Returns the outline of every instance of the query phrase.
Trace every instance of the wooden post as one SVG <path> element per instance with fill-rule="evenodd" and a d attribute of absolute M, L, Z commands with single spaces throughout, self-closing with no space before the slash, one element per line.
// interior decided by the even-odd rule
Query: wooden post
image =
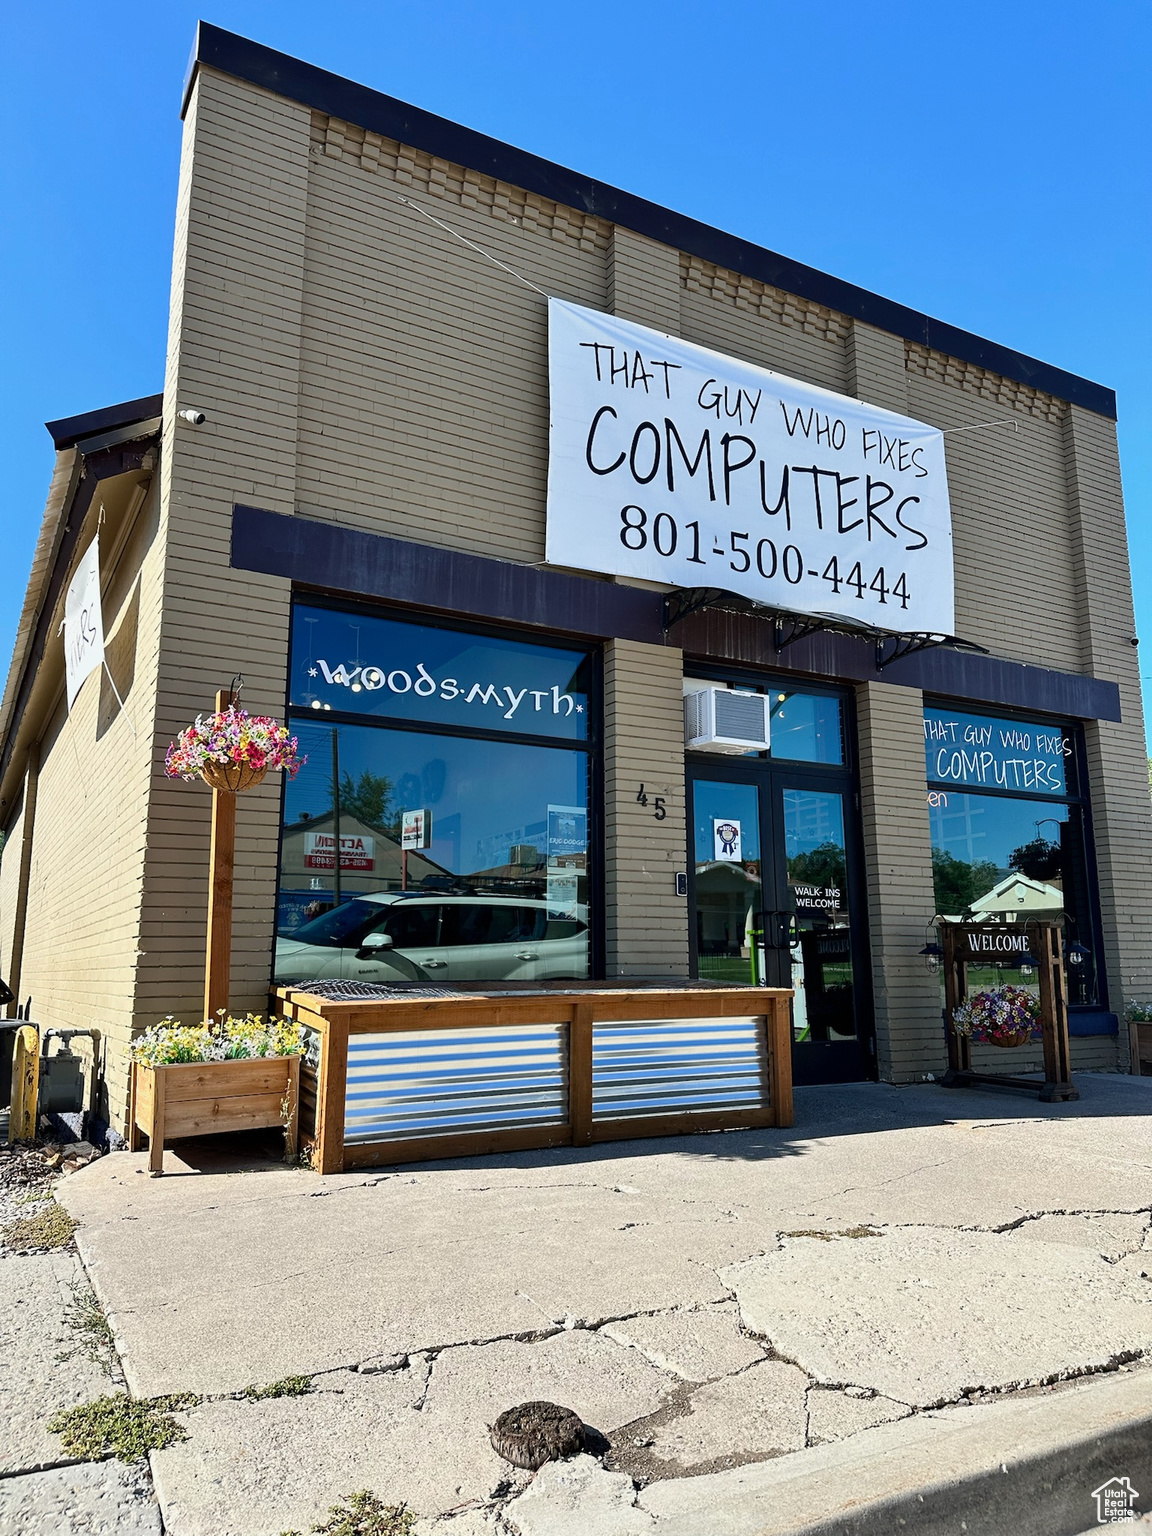
<path fill-rule="evenodd" d="M 153 1080 L 153 1089 L 151 1105 L 151 1117 L 148 1129 L 149 1133 L 149 1171 L 151 1176 L 162 1176 L 164 1146 L 166 1091 L 167 1083 L 166 1074 L 162 1071 L 157 1071 L 152 1074 Z"/>
<path fill-rule="evenodd" d="M 130 1082 L 129 1087 L 129 1104 L 127 1138 L 127 1145 L 130 1152 L 139 1151 L 140 1143 L 140 1130 L 137 1123 L 138 1099 L 139 1064 L 132 1060 L 129 1069 Z"/>
<path fill-rule="evenodd" d="M 236 792 L 214 788 L 212 792 L 212 814 L 204 1001 L 204 1016 L 209 1025 L 216 1023 L 219 1011 L 227 1009 L 229 1001 L 235 847 Z M 215 709 L 220 712 L 228 708 L 232 697 L 230 690 L 218 690 Z"/>
<path fill-rule="evenodd" d="M 344 1139 L 349 1041 L 348 1019 L 342 1012 L 331 1016 L 325 1016 L 319 1077 L 319 1099 L 317 1109 L 318 1170 L 322 1175 L 344 1171 Z"/>
<path fill-rule="evenodd" d="M 24 1025 L 15 1031 L 8 1138 L 9 1142 L 34 1140 L 36 1135 L 39 1079 L 39 1033 L 34 1025 Z"/>
<path fill-rule="evenodd" d="M 792 1073 L 792 993 L 773 997 L 766 1020 L 770 1100 L 774 1118 L 773 1123 L 778 1127 L 791 1127 L 794 1123 L 794 1107 Z"/>
<path fill-rule="evenodd" d="M 946 922 L 942 927 L 942 939 L 945 994 L 945 1026 L 950 1069 L 944 1080 L 948 1084 L 952 1074 L 971 1071 L 971 1042 L 968 1037 L 960 1034 L 953 1028 L 953 1013 L 967 995 L 966 962 L 958 957 L 955 929 Z"/>
<path fill-rule="evenodd" d="M 294 1162 L 297 1158 L 299 1145 L 299 1098 L 300 1060 L 299 1056 L 292 1056 L 288 1062 L 288 1085 L 286 1093 L 285 1144 L 285 1156 L 288 1161 Z"/>
<path fill-rule="evenodd" d="M 592 1092 L 593 1006 L 591 1001 L 574 1003 L 569 1029 L 569 1054 L 568 1061 L 569 1083 L 569 1116 L 573 1145 L 586 1145 L 592 1142 Z"/>
<path fill-rule="evenodd" d="M 1063 964 L 1062 937 L 1059 924 L 1040 922 L 1029 926 L 1029 940 L 1034 945 L 1039 966 L 1039 993 L 1044 1020 L 1043 1043 L 1045 1070 L 1045 1082 L 1040 1092 L 1040 1100 L 1048 1102 L 1066 1102 L 1079 1099 L 1079 1092 L 1072 1086 L 1066 986 Z"/>

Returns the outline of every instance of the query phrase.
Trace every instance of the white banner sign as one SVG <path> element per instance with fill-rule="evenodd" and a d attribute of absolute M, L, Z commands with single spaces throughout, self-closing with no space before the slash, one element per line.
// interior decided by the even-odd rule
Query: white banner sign
<path fill-rule="evenodd" d="M 104 663 L 104 642 L 101 605 L 98 538 L 94 538 L 82 557 L 66 593 L 64 627 L 67 694 L 69 711 L 86 677 Z"/>
<path fill-rule="evenodd" d="M 546 557 L 551 563 L 688 587 L 721 587 L 783 610 L 841 616 L 901 632 L 954 632 L 952 536 L 942 432 L 930 426 L 593 310 L 554 299 L 549 300 L 550 449 Z"/>

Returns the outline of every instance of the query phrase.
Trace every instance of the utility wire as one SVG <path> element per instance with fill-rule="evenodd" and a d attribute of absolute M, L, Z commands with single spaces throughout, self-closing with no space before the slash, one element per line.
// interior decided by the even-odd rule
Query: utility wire
<path fill-rule="evenodd" d="M 396 193 L 397 201 L 425 218 L 449 234 L 455 239 L 472 250 L 528 287 L 547 299 L 551 297 L 547 292 L 522 274 L 494 256 L 480 245 L 462 235 L 448 224 L 433 215 L 420 205 L 403 195 Z"/>

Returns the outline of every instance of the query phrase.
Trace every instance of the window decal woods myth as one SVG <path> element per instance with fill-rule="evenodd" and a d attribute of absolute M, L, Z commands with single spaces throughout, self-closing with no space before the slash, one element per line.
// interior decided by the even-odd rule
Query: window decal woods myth
<path fill-rule="evenodd" d="M 900 632 L 954 632 L 952 535 L 943 438 L 938 429 L 608 315 L 554 299 L 549 301 L 550 447 L 546 555 L 550 563 L 684 586 L 724 588 L 785 610 L 842 616 Z"/>

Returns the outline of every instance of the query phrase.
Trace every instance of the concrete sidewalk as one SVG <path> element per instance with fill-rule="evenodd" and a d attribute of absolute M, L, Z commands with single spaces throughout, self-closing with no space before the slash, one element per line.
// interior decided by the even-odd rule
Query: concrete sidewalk
<path fill-rule="evenodd" d="M 525 1536 L 764 1535 L 846 1518 L 872 1477 L 880 1501 L 921 1485 L 931 1464 L 973 1479 L 996 1446 L 1059 1445 L 1080 1424 L 1131 1425 L 1152 1405 L 1152 1237 L 1152 1080 L 1086 1074 L 1080 1104 L 1043 1107 L 1023 1096 L 867 1085 L 797 1091 L 797 1127 L 504 1156 L 327 1178 L 270 1164 L 230 1170 L 209 1142 L 166 1155 L 167 1178 L 149 1181 L 142 1157 L 118 1153 L 65 1180 L 59 1197 L 79 1223 L 78 1247 L 113 1326 L 130 1389 L 143 1396 L 191 1389 L 206 1398 L 184 1417 L 191 1439 L 152 1457 L 168 1536 L 263 1536 L 307 1527 L 342 1493 L 369 1486 L 387 1501 L 406 1500 L 442 1536 L 518 1530 Z M 513 1473 L 489 1448 L 486 1427 L 503 1408 L 535 1396 L 570 1404 L 608 1443 L 608 1451 L 528 1476 Z M 301 1373 L 315 1376 L 311 1395 L 253 1401 L 228 1395 Z M 1069 1535 L 1093 1523 L 1089 1488 L 1044 1530 Z"/>

